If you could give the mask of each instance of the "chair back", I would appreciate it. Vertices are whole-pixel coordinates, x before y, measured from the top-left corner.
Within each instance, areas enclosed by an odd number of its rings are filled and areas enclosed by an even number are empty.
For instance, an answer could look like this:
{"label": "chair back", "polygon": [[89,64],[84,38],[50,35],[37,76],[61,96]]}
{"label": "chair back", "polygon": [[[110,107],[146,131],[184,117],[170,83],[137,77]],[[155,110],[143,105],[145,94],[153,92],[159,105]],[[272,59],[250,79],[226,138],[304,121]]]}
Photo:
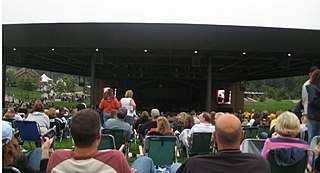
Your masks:
{"label": "chair back", "polygon": [[112,149],[116,149],[116,147],[115,140],[113,136],[109,134],[102,134],[101,136],[101,140],[99,146],[98,145],[98,150]]}
{"label": "chair back", "polygon": [[197,132],[192,134],[192,137],[189,148],[187,148],[187,154],[189,157],[189,154],[207,154],[211,152],[212,140],[212,133],[201,132]]}
{"label": "chair back", "polygon": [[16,126],[15,119],[14,118],[4,118],[1,120],[9,122],[14,130],[15,128],[16,130]]}
{"label": "chair back", "polygon": [[152,159],[155,165],[160,166],[168,166],[177,161],[176,153],[176,149],[175,149],[178,143],[178,141],[177,137],[173,136],[147,136],[145,140],[145,146],[144,144],[146,155]]}
{"label": "chair back", "polygon": [[257,127],[243,127],[242,129],[244,132],[244,139],[251,138],[256,138],[258,133],[259,128]]}
{"label": "chair back", "polygon": [[14,167],[10,166],[3,166],[2,171],[4,173],[21,173],[20,170]]}
{"label": "chair back", "polygon": [[124,129],[102,129],[102,134],[108,134],[113,136],[115,141],[116,149],[118,149],[122,146],[121,145],[126,143],[127,141],[126,142],[126,137]]}
{"label": "chair back", "polygon": [[[288,153],[286,155],[279,151],[283,150],[283,148],[278,148],[280,149],[274,149],[269,151],[268,153],[268,157],[267,157],[270,164],[271,170],[271,172],[280,173],[289,173],[287,172],[294,173],[305,173],[306,167],[307,169],[308,157],[308,150],[300,149],[298,150],[301,150],[302,154],[296,162],[290,162],[290,163],[283,160],[283,158],[288,157],[290,157]],[[297,157],[297,151],[292,151],[293,155],[296,155]],[[298,148],[294,147],[292,148],[287,149],[289,150],[293,150]],[[312,162],[313,164],[314,158],[314,154],[311,155],[313,156]],[[312,152],[311,149],[310,152]]]}
{"label": "chair back", "polygon": [[41,137],[40,130],[38,123],[35,121],[23,121],[15,120],[17,127],[18,128],[21,140],[28,141],[30,141],[41,142],[40,135]]}
{"label": "chair back", "polygon": [[243,153],[251,153],[260,155],[266,139],[257,139],[250,138],[243,140],[243,142],[241,144],[240,148]]}

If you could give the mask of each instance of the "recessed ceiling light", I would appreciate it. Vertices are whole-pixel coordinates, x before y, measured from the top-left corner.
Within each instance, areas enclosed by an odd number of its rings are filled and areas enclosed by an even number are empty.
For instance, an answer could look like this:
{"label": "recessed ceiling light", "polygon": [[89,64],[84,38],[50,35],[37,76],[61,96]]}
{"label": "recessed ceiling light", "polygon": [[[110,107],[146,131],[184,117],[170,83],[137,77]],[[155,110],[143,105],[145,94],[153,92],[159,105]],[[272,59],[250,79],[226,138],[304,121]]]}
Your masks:
{"label": "recessed ceiling light", "polygon": [[288,53],[287,56],[290,57],[293,55],[290,53]]}
{"label": "recessed ceiling light", "polygon": [[144,52],[147,53],[149,51],[146,49],[144,49]]}
{"label": "recessed ceiling light", "polygon": [[16,48],[13,48],[13,51],[16,51]]}
{"label": "recessed ceiling light", "polygon": [[193,52],[196,54],[199,52],[196,50]]}
{"label": "recessed ceiling light", "polygon": [[55,51],[55,49],[53,48],[50,50]]}
{"label": "recessed ceiling light", "polygon": [[95,49],[97,53],[99,50],[99,49]]}
{"label": "recessed ceiling light", "polygon": [[244,55],[246,55],[246,52],[241,53]]}

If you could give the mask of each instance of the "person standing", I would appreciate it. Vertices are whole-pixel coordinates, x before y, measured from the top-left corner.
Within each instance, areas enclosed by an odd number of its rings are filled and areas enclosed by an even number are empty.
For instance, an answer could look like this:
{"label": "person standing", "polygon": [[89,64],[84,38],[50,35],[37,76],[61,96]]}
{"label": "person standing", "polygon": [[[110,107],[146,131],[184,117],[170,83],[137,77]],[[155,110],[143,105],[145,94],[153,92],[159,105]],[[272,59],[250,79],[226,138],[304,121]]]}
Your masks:
{"label": "person standing", "polygon": [[308,105],[307,120],[308,136],[308,140],[309,144],[314,136],[320,135],[320,70],[318,69],[312,73],[310,80],[310,84],[306,86],[307,91],[308,95]]}
{"label": "person standing", "polygon": [[119,101],[114,96],[113,89],[109,88],[108,88],[106,92],[104,93],[104,97],[101,101],[98,108],[103,110],[103,118],[104,124],[110,117],[111,111],[115,111],[119,109],[120,107]]}
{"label": "person standing", "polygon": [[134,112],[136,108],[136,104],[134,100],[133,98],[132,100],[133,92],[132,90],[127,90],[125,93],[125,97],[120,100],[120,107],[124,107],[128,110],[127,115],[125,119],[125,122],[127,122],[131,125],[133,124],[134,116]]}
{"label": "person standing", "polygon": [[319,68],[315,66],[311,66],[313,67],[310,67],[309,72],[309,79],[303,84],[302,89],[302,96],[301,100],[302,98],[303,110],[304,108],[303,114],[307,114],[308,102],[308,95],[307,91],[306,86],[310,84],[311,75],[314,71],[318,69]]}

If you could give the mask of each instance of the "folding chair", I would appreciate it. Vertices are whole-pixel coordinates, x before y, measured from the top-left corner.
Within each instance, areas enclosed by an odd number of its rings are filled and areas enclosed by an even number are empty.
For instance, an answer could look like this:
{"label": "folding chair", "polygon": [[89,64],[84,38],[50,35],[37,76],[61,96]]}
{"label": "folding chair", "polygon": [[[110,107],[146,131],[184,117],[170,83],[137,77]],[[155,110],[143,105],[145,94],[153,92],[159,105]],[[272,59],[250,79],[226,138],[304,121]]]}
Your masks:
{"label": "folding chair", "polygon": [[112,149],[116,149],[115,140],[113,136],[109,134],[102,134],[101,136],[101,140],[99,146],[98,145],[98,150]]}
{"label": "folding chair", "polygon": [[251,138],[257,138],[258,130],[259,130],[258,127],[243,127],[242,129],[244,132],[244,139]]}
{"label": "folding chair", "polygon": [[[280,173],[289,173],[287,172],[294,173],[305,173],[307,167],[308,161],[308,155],[311,154],[312,158],[312,167],[313,169],[314,157],[314,152],[311,150],[305,150],[300,148],[294,147],[290,148],[282,148],[274,149],[269,151],[268,154],[267,158],[270,164],[271,170],[271,172]],[[291,160],[291,162],[286,162],[286,159],[283,158],[289,158],[296,158]],[[283,150],[286,150],[290,151],[289,153],[285,152],[287,154],[283,154]],[[298,153],[301,153],[301,158],[300,156]]]}
{"label": "folding chair", "polygon": [[265,133],[268,134],[270,130],[270,126],[264,125],[266,126],[260,125],[257,126],[259,130],[258,131],[258,136],[261,140],[262,136],[261,133]]}
{"label": "folding chair", "polygon": [[56,137],[59,138],[60,143],[62,141],[63,133],[61,131],[60,123],[55,120],[56,121],[50,122],[50,128],[55,128],[56,133]]}
{"label": "folding chair", "polygon": [[249,138],[244,140],[243,140],[241,144],[240,148],[243,153],[251,153],[260,155],[266,139],[257,139]]}
{"label": "folding chair", "polygon": [[129,150],[129,141],[126,141],[126,134],[124,130],[125,129],[102,129],[102,134],[109,134],[113,136],[115,140],[115,143],[116,149],[123,151],[121,150],[125,149],[125,152],[124,152],[126,156],[128,156]]}
{"label": "folding chair", "polygon": [[178,138],[174,136],[147,136],[145,140],[144,147],[145,155],[151,158],[156,166],[168,166],[172,164],[173,163],[177,162],[177,152]]}
{"label": "folding chair", "polygon": [[22,172],[18,169],[14,167],[10,166],[5,166],[2,168],[2,172],[5,173],[20,173]]}
{"label": "folding chair", "polygon": [[41,142],[40,136],[41,138],[40,129],[38,123],[35,121],[20,121],[16,120],[16,124],[19,131],[20,136],[21,140],[26,141],[28,141],[31,149],[32,147],[29,141],[40,142]]}
{"label": "folding chair", "polygon": [[186,147],[187,157],[189,158],[190,155],[207,154],[209,154],[211,151],[211,147],[213,142],[212,141],[212,133],[198,132],[192,134],[192,138],[190,142],[189,147]]}

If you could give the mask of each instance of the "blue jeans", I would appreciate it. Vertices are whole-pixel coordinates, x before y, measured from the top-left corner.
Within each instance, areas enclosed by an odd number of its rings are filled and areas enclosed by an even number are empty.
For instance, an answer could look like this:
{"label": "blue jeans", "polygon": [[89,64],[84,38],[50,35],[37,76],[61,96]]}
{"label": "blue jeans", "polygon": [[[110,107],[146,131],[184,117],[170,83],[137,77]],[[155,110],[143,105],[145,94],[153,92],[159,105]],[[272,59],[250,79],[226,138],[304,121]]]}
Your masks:
{"label": "blue jeans", "polygon": [[308,136],[308,143],[310,144],[313,137],[316,136],[320,135],[320,121],[310,120],[312,119],[307,119]]}
{"label": "blue jeans", "polygon": [[134,120],[134,116],[126,116],[124,120],[126,122],[130,124],[131,125],[132,125]]}
{"label": "blue jeans", "polygon": [[35,170],[40,170],[40,163],[42,155],[42,148],[39,148],[39,147],[25,154],[25,157],[26,155],[28,161],[28,165]]}
{"label": "blue jeans", "polygon": [[[132,162],[131,168],[135,168],[137,171],[137,173],[154,173],[155,169],[155,166],[152,159],[148,157],[144,156],[137,158],[133,163]],[[176,172],[181,165],[181,163],[175,163],[170,166],[170,173],[176,173]]]}
{"label": "blue jeans", "polygon": [[103,113],[103,120],[104,122],[103,127],[105,127],[105,124],[110,117],[111,117],[110,114],[111,113]]}

